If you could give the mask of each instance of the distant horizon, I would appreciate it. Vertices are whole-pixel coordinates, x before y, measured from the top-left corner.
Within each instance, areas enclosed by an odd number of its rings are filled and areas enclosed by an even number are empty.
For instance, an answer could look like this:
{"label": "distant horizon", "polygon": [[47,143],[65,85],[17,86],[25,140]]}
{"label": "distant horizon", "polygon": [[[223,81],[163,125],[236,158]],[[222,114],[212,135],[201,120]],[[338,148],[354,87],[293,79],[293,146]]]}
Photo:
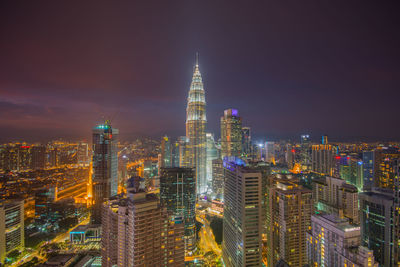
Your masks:
{"label": "distant horizon", "polygon": [[[91,134],[87,137],[66,137],[68,136],[60,137],[62,136],[46,139],[34,139],[28,138],[24,139],[22,138],[8,139],[8,140],[0,138],[0,144],[23,142],[32,143],[39,143],[43,144],[54,141],[61,140],[59,141],[76,142],[82,141],[86,142],[91,143]],[[329,143],[355,143],[353,144],[362,143],[380,143],[384,144],[389,143],[400,143],[400,140],[390,139],[386,138],[386,139],[370,137],[337,137],[328,135],[328,139]],[[151,138],[149,139],[161,141],[162,136],[167,136],[175,140],[180,136],[185,136],[184,134],[180,135],[169,134],[153,135],[144,134],[140,133],[134,134],[125,134],[120,131],[118,140],[121,142],[132,142],[138,139]],[[271,135],[259,135],[252,136],[252,142],[257,143],[269,141],[273,141],[277,142],[284,141],[288,141],[298,143],[300,143],[300,134],[297,136],[293,136],[279,137]],[[321,141],[322,134],[316,136],[310,135],[311,141],[313,143],[320,143]],[[215,142],[220,138],[220,133],[216,136],[214,132],[210,132],[214,134]],[[301,133],[304,134],[310,134],[308,133]],[[118,129],[118,127],[114,127]],[[265,137],[269,136],[269,138]]]}

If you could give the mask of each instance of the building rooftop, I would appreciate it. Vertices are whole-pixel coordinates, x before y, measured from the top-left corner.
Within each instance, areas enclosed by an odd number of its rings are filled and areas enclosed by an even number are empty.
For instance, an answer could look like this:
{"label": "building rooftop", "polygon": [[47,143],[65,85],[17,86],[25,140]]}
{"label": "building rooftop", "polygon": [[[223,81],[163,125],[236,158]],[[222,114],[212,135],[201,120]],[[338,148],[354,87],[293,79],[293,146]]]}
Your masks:
{"label": "building rooftop", "polygon": [[313,217],[318,219],[322,221],[326,224],[330,225],[345,232],[360,231],[360,227],[358,226],[353,225],[349,223],[348,219],[344,218],[341,218],[334,214],[329,214],[324,213],[317,215],[313,215]]}

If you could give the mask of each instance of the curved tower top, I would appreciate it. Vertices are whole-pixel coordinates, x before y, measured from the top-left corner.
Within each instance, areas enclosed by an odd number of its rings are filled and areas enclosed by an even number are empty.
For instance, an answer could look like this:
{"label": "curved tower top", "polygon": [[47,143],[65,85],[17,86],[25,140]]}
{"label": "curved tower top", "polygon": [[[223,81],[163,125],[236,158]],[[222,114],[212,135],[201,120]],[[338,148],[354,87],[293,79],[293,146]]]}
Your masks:
{"label": "curved tower top", "polygon": [[201,74],[199,69],[198,58],[196,56],[196,63],[194,69],[192,80],[190,87],[188,98],[187,107],[187,115],[186,122],[194,120],[195,121],[206,121],[206,115],[205,108],[206,104],[204,87]]}

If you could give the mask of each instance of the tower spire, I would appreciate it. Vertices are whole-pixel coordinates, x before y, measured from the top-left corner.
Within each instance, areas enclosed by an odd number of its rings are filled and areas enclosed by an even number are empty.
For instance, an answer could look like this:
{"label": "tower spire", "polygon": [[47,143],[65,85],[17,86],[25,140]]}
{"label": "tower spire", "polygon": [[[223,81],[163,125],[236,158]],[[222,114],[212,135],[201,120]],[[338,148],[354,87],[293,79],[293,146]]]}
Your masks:
{"label": "tower spire", "polygon": [[198,62],[199,54],[200,53],[196,52],[196,65],[194,66],[198,67]]}

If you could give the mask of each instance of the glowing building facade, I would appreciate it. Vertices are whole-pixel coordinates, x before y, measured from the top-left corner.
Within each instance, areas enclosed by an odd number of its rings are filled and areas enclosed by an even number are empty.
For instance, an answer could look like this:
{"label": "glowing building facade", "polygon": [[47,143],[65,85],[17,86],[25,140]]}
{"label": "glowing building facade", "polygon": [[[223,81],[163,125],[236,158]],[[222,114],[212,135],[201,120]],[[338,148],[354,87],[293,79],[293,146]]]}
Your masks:
{"label": "glowing building facade", "polygon": [[224,115],[221,119],[221,154],[222,158],[231,156],[240,157],[242,150],[242,122],[237,109],[228,109],[224,111]]}
{"label": "glowing building facade", "polygon": [[93,128],[93,169],[92,167],[93,174],[92,181],[93,205],[91,221],[95,224],[101,224],[101,215],[102,205],[105,200],[113,196],[117,195],[118,189],[118,166],[117,145],[118,129],[112,128],[108,120],[106,122]]}
{"label": "glowing building facade", "polygon": [[206,115],[206,109],[205,92],[203,86],[202,78],[199,69],[198,61],[197,59],[190,88],[187,103],[186,132],[186,136],[188,140],[189,160],[189,166],[196,168],[197,193],[205,192],[207,188],[206,171],[206,122],[207,124]]}

